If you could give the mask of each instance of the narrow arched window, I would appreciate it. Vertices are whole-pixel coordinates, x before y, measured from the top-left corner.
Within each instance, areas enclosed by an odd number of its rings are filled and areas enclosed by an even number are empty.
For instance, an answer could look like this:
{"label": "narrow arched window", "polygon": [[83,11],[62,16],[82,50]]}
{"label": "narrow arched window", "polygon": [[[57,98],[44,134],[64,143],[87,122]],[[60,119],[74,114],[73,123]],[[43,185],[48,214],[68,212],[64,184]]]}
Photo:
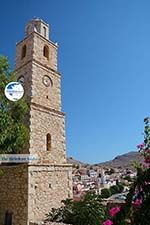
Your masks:
{"label": "narrow arched window", "polygon": [[26,55],[26,46],[25,44],[22,48],[21,59],[23,59]]}
{"label": "narrow arched window", "polygon": [[5,218],[4,225],[12,225],[12,212],[6,211],[5,216]]}
{"label": "narrow arched window", "polygon": [[47,137],[47,151],[50,151],[51,149],[51,136],[48,132]]}
{"label": "narrow arched window", "polygon": [[49,58],[49,50],[48,46],[45,45],[43,51],[44,58],[45,56],[48,60]]}
{"label": "narrow arched window", "polygon": [[44,33],[44,37],[46,37],[46,27],[43,27]]}
{"label": "narrow arched window", "polygon": [[16,80],[22,84],[23,87],[25,82],[24,76],[21,75],[21,76]]}

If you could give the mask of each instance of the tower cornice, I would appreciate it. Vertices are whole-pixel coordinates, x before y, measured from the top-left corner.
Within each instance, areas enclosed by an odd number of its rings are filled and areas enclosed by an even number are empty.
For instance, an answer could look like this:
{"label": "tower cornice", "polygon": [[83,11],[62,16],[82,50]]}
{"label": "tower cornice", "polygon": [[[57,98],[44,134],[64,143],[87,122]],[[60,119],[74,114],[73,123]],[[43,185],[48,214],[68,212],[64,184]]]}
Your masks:
{"label": "tower cornice", "polygon": [[25,37],[20,41],[16,43],[16,47],[18,45],[27,39],[32,36],[34,36],[34,34],[38,35],[40,38],[48,43],[53,45],[57,50],[58,46],[58,45],[52,41],[47,39],[47,38],[44,37],[39,33],[35,31],[33,31],[33,32],[29,34],[29,35]]}
{"label": "tower cornice", "polygon": [[32,101],[31,99],[31,106],[37,107],[33,109],[36,110],[41,110],[42,109],[46,111],[44,112],[51,113],[49,112],[54,113],[61,116],[65,116],[65,113],[51,108],[47,107],[37,103],[33,102]]}
{"label": "tower cornice", "polygon": [[56,70],[55,70],[48,66],[33,58],[27,61],[19,67],[18,67],[13,71],[15,72],[19,72],[17,71],[21,69],[29,63],[33,63],[32,62],[37,64],[43,68],[44,69],[50,71],[54,73],[54,75],[56,75],[60,77],[61,75],[61,73]]}

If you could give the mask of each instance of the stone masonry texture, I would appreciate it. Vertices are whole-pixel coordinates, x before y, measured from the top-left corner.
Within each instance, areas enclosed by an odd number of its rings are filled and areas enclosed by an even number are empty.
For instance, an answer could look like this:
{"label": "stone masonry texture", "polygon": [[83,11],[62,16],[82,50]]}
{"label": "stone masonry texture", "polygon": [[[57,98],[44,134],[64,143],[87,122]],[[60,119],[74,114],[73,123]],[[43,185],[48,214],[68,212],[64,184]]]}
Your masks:
{"label": "stone masonry texture", "polygon": [[0,177],[0,225],[3,225],[4,223],[5,212],[8,210],[13,213],[13,220],[15,225],[18,223],[18,225],[26,225],[27,216],[28,212],[28,201],[27,203],[28,195],[28,177],[27,166],[25,165],[16,165],[18,166],[13,166],[1,167],[3,173]]}

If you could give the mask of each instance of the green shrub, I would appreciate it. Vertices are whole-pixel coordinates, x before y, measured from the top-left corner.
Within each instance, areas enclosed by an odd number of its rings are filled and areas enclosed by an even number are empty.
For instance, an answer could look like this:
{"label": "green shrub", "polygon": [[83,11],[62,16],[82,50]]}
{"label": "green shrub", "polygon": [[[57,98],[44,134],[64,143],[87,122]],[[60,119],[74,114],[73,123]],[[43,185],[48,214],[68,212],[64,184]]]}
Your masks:
{"label": "green shrub", "polygon": [[110,189],[111,195],[116,194],[120,192],[119,190],[119,186],[118,185],[114,185],[110,187]]}
{"label": "green shrub", "polygon": [[101,197],[103,198],[107,198],[111,196],[111,192],[110,189],[105,188],[101,190]]}
{"label": "green shrub", "polygon": [[55,209],[53,208],[47,216],[47,217],[46,221],[50,221],[55,222],[53,221],[59,222],[63,222],[67,224],[78,225],[100,225],[105,218],[105,214],[106,210],[104,206],[101,204],[101,200],[100,196],[96,195],[93,193],[88,193],[79,201],[74,201],[70,199],[63,201],[63,206],[57,209]]}
{"label": "green shrub", "polygon": [[124,185],[121,183],[120,183],[116,186],[118,186],[119,192],[119,193],[123,192],[124,188]]}

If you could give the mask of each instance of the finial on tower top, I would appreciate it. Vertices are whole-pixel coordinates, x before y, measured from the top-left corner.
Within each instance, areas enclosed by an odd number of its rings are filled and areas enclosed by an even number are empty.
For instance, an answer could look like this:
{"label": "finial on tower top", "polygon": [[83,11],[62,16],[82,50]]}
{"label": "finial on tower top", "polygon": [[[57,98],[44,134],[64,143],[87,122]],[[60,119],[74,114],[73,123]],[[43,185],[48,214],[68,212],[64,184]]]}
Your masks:
{"label": "finial on tower top", "polygon": [[41,19],[37,17],[35,17],[30,21],[28,22],[25,28],[25,35],[27,36],[34,31],[38,32],[38,33],[44,37],[44,38],[49,39],[49,25],[46,23]]}

